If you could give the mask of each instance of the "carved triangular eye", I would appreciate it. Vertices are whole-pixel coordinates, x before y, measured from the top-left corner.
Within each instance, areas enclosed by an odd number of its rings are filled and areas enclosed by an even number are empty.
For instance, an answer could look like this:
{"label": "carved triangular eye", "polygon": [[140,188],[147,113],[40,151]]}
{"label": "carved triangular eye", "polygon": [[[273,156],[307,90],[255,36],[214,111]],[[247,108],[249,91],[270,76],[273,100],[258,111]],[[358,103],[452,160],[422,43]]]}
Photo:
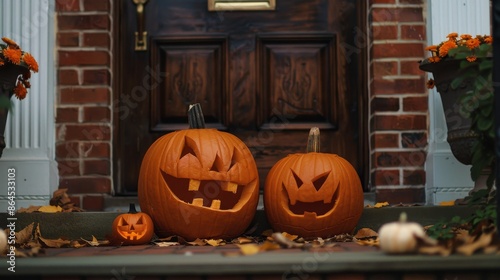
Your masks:
{"label": "carved triangular eye", "polygon": [[330,173],[330,171],[328,171],[318,176],[314,179],[313,180],[313,184],[316,190],[319,191],[325,182],[327,178]]}
{"label": "carved triangular eye", "polygon": [[238,162],[242,161],[243,156],[241,152],[238,149],[234,148],[233,154],[232,156],[230,165],[229,170],[231,170]]}
{"label": "carved triangular eye", "polygon": [[218,172],[222,171],[224,167],[222,159],[220,158],[218,154],[217,154],[210,170],[210,171],[214,171]]}
{"label": "carved triangular eye", "polygon": [[291,171],[292,173],[297,185],[297,188],[300,188],[303,184],[303,182],[297,174],[292,170]]}
{"label": "carved triangular eye", "polygon": [[197,158],[198,150],[197,146],[194,140],[189,137],[186,136],[182,152],[181,153],[180,158],[182,158],[185,156],[190,154]]}
{"label": "carved triangular eye", "polygon": [[142,216],[137,220],[136,224],[141,225],[143,224],[143,217]]}
{"label": "carved triangular eye", "polygon": [[118,225],[121,226],[128,226],[128,223],[124,220],[126,219],[120,218]]}

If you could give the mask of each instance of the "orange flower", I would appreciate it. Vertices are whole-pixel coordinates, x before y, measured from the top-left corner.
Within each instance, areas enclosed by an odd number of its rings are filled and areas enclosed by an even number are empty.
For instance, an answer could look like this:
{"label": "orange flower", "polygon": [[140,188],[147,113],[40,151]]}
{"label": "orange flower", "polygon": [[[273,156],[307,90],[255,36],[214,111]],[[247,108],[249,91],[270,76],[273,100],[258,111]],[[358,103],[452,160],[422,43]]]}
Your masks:
{"label": "orange flower", "polygon": [[22,53],[20,49],[15,49],[7,48],[3,50],[3,54],[6,59],[17,65],[19,65],[21,61],[21,57]]}
{"label": "orange flower", "polygon": [[20,48],[17,43],[9,38],[6,37],[2,37],[2,41],[3,41],[10,47],[8,48],[16,49],[20,49]]}
{"label": "orange flower", "polygon": [[484,42],[487,44],[491,44],[493,41],[492,37],[490,36],[485,36],[484,38]]}
{"label": "orange flower", "polygon": [[477,59],[478,58],[474,55],[470,55],[472,56],[467,56],[466,59],[467,61],[472,62],[476,61]]}
{"label": "orange flower", "polygon": [[19,80],[16,86],[13,91],[16,97],[20,100],[24,99],[25,98],[27,94],[27,90],[24,86]]}
{"label": "orange flower", "polygon": [[449,40],[453,41],[454,40],[458,37],[458,33],[454,32],[452,33],[451,33],[446,36]]}
{"label": "orange flower", "polygon": [[467,40],[465,44],[468,48],[472,50],[473,49],[479,47],[480,43],[480,42],[477,38],[474,38]]}
{"label": "orange flower", "polygon": [[460,35],[460,38],[463,40],[468,40],[472,38],[472,36],[468,34],[464,34]]}
{"label": "orange flower", "polygon": [[433,89],[435,85],[435,81],[433,79],[429,79],[426,84],[427,88],[429,89]]}
{"label": "orange flower", "polygon": [[3,66],[5,63],[3,59],[1,57],[0,59],[0,66]]}
{"label": "orange flower", "polygon": [[448,53],[449,50],[457,47],[457,44],[453,41],[447,41],[443,43],[439,49],[439,56],[441,57],[445,57]]}
{"label": "orange flower", "polygon": [[35,72],[35,73],[38,72],[38,64],[34,57],[29,53],[27,52],[25,52],[22,58],[23,58],[24,62],[28,65],[29,69]]}

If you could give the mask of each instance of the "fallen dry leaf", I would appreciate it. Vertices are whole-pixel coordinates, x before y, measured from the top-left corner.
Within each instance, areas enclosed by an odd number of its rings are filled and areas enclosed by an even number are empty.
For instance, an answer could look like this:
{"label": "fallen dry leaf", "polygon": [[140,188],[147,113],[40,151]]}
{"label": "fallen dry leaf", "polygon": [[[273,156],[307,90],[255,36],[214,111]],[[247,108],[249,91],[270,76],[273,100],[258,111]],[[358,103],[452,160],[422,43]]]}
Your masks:
{"label": "fallen dry leaf", "polygon": [[63,210],[60,206],[48,205],[46,206],[42,206],[38,208],[38,212],[51,213],[62,212]]}
{"label": "fallen dry leaf", "polygon": [[164,241],[160,242],[155,242],[153,243],[160,247],[167,247],[180,245],[180,243],[178,242],[171,242],[167,241]]}
{"label": "fallen dry leaf", "polygon": [[314,248],[323,247],[325,244],[325,240],[323,238],[319,237],[317,238],[312,241],[311,242],[311,246]]}
{"label": "fallen dry leaf", "polygon": [[207,242],[201,239],[197,238],[197,239],[191,242],[187,242],[187,244],[195,246],[203,246],[207,245]]}
{"label": "fallen dry leaf", "polygon": [[435,255],[448,256],[451,254],[452,250],[443,246],[439,245],[435,246],[423,246],[418,248],[417,251],[418,253],[430,255]]}
{"label": "fallen dry leaf", "polygon": [[81,240],[82,240],[89,244],[90,245],[96,247],[94,246],[106,245],[110,243],[108,240],[98,241],[96,237],[92,235],[92,239],[91,241],[81,238]]}
{"label": "fallen dry leaf", "polygon": [[286,248],[301,248],[305,245],[302,243],[298,243],[293,241],[288,238],[283,234],[279,232],[275,232],[277,233],[273,233],[272,236],[273,240],[280,245]]}
{"label": "fallen dry leaf", "polygon": [[27,208],[21,208],[16,212],[19,213],[32,213],[38,211],[38,209],[42,206],[34,206],[32,205]]}
{"label": "fallen dry leaf", "polygon": [[69,246],[71,242],[70,240],[63,240],[62,238],[56,239],[46,239],[42,237],[37,238],[40,240],[45,247],[52,248],[59,248]]}
{"label": "fallen dry leaf", "polygon": [[224,240],[222,239],[208,239],[210,240],[206,240],[206,243],[211,246],[217,247],[218,246],[224,245],[226,244]]}
{"label": "fallen dry leaf", "polygon": [[264,241],[260,246],[260,251],[267,251],[276,250],[281,248],[279,244],[272,242],[268,241]]}
{"label": "fallen dry leaf", "polygon": [[488,247],[493,239],[493,236],[494,232],[490,232],[492,233],[485,233],[481,234],[477,240],[472,243],[462,245],[458,247],[456,251],[461,254],[468,256],[474,254],[477,250],[482,249]]}
{"label": "fallen dry leaf", "polygon": [[259,253],[262,247],[256,244],[252,243],[253,244],[240,244],[236,245],[240,248],[241,253],[244,255],[253,255]]}
{"label": "fallen dry leaf", "polygon": [[290,240],[291,241],[293,241],[297,239],[298,237],[298,235],[296,235],[290,234],[286,232],[282,232],[281,234],[286,238]]}
{"label": "fallen dry leaf", "polygon": [[378,238],[375,238],[371,239],[357,239],[356,242],[359,245],[365,246],[369,246],[378,247],[379,245],[379,240]]}
{"label": "fallen dry leaf", "polygon": [[454,206],[455,204],[455,200],[450,200],[452,201],[443,201],[438,204],[441,206]]}
{"label": "fallen dry leaf", "polygon": [[18,232],[17,231],[15,236],[16,238],[16,244],[21,245],[27,243],[32,240],[33,240],[33,237],[34,223],[32,223],[26,227]]}
{"label": "fallen dry leaf", "polygon": [[370,228],[362,228],[358,230],[358,231],[354,237],[354,238],[359,239],[364,239],[369,238],[378,237],[378,233]]}
{"label": "fallen dry leaf", "polygon": [[255,243],[255,240],[251,238],[247,237],[239,237],[237,238],[232,240],[232,243],[237,244],[242,244]]}
{"label": "fallen dry leaf", "polygon": [[78,240],[74,240],[70,242],[69,247],[74,248],[80,248],[84,247],[88,245],[88,243],[83,241],[81,242]]}
{"label": "fallen dry leaf", "polygon": [[376,203],[373,207],[374,208],[381,208],[387,206],[389,206],[389,203],[387,202],[380,202]]}

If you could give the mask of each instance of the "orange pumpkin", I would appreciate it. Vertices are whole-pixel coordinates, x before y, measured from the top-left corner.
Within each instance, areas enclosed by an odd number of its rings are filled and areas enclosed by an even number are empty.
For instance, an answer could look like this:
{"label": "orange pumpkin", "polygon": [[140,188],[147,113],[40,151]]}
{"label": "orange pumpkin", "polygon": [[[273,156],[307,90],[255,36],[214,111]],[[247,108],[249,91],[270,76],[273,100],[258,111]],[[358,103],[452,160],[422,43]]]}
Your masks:
{"label": "orange pumpkin", "polygon": [[269,222],[275,231],[286,232],[304,237],[320,237],[324,238],[343,233],[352,233],[362,213],[364,197],[360,180],[355,170],[348,161],[335,154],[319,153],[319,129],[313,128],[310,133],[308,147],[308,153],[289,155],[276,163],[269,172],[265,183],[264,196],[264,207]]}
{"label": "orange pumpkin", "polygon": [[247,146],[234,135],[213,129],[205,129],[200,107],[198,103],[188,111],[190,129],[173,132],[161,137],[151,145],[143,159],[139,176],[138,195],[142,211],[148,213],[154,221],[157,235],[161,236],[178,235],[189,240],[200,238],[232,238],[242,234],[251,222],[256,211],[259,193],[259,184],[257,168],[253,157]]}
{"label": "orange pumpkin", "polygon": [[154,226],[153,222],[150,217],[146,214],[141,212],[137,212],[134,204],[130,204],[130,209],[128,213],[122,214],[117,216],[114,221],[112,225],[112,234],[114,243],[120,243],[123,245],[138,245],[148,243],[151,239],[154,233]]}

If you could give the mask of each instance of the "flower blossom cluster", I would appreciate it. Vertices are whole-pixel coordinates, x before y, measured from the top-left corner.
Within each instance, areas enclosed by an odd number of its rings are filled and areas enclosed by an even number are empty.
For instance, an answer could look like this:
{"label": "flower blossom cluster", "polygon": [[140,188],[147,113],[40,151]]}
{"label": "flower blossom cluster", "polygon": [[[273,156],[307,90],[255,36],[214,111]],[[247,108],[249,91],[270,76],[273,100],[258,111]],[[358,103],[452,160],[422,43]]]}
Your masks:
{"label": "flower blossom cluster", "polygon": [[30,70],[24,72],[23,74],[19,76],[15,86],[13,92],[17,98],[21,100],[25,98],[27,94],[27,89],[31,87],[29,80],[31,76],[31,70],[35,73],[38,72],[38,64],[34,57],[30,53],[22,51],[18,44],[14,41],[6,37],[2,37],[2,41],[6,44],[0,44],[0,68],[10,64],[23,66]]}

